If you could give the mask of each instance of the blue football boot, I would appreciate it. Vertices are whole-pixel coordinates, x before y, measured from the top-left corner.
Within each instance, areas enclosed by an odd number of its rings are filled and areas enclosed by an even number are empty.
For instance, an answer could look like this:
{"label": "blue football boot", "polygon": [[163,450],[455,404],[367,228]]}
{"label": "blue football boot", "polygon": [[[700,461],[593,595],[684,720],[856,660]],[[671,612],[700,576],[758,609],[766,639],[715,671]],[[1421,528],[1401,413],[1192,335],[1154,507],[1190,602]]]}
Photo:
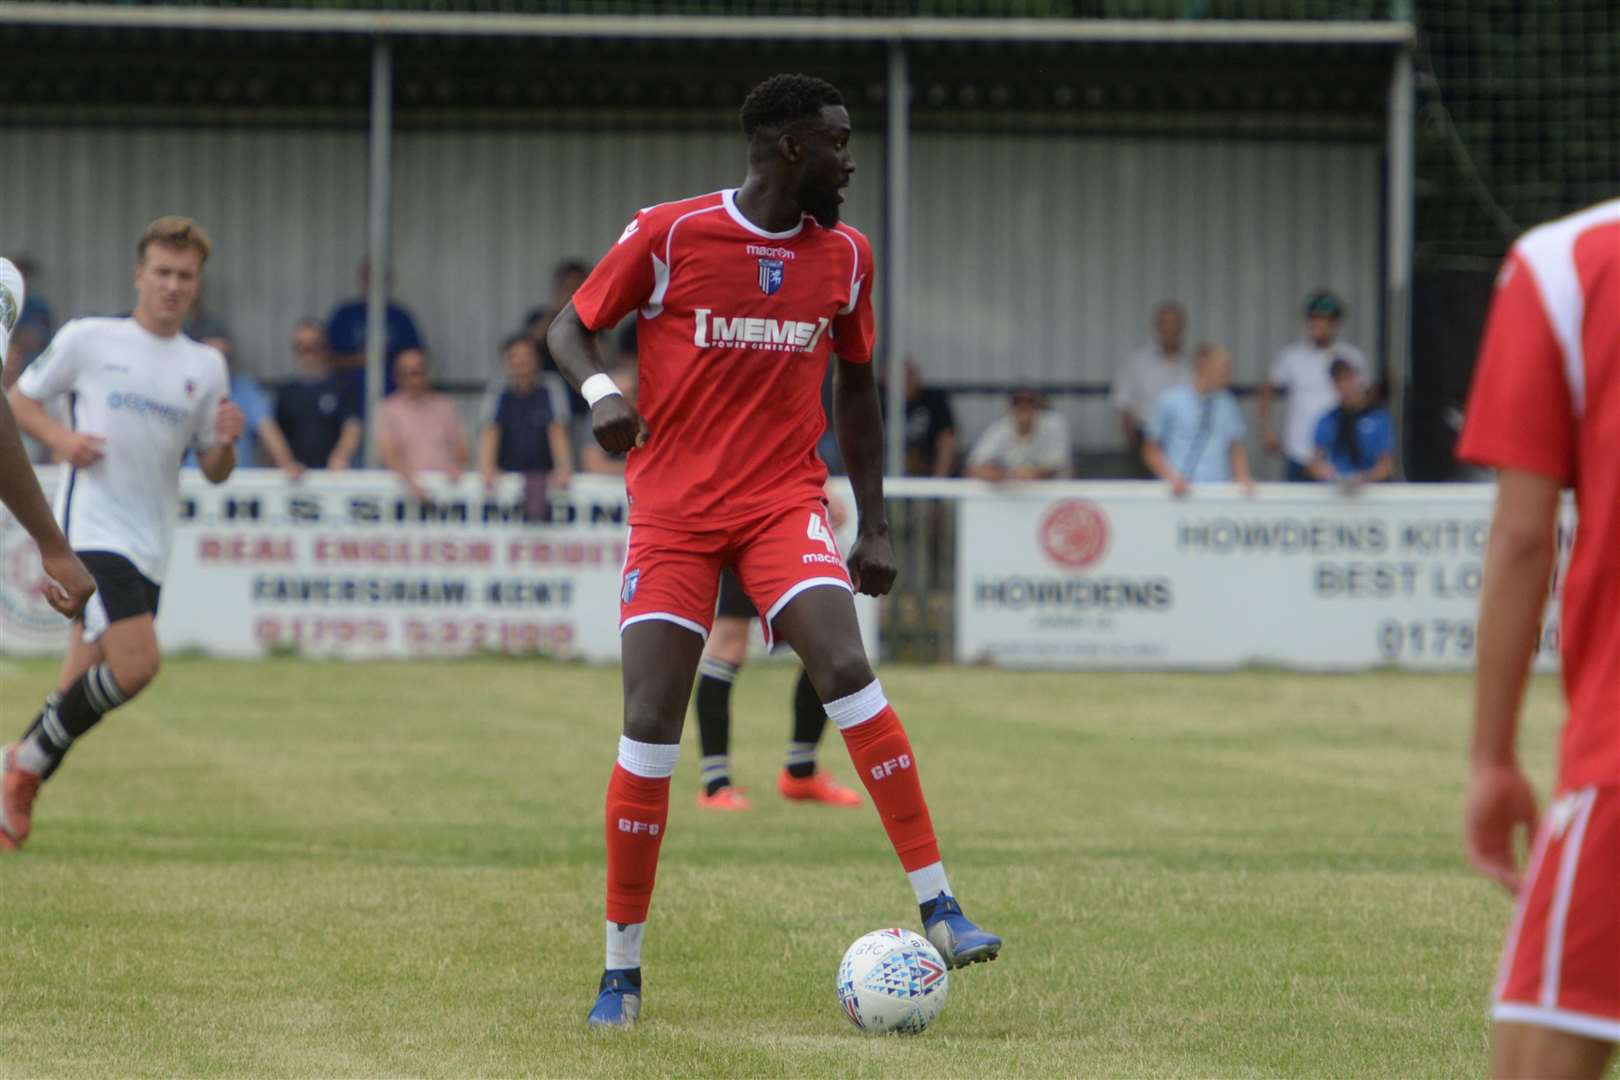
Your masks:
{"label": "blue football boot", "polygon": [[588,1025],[599,1028],[629,1028],[637,1022],[641,1005],[641,974],[639,968],[606,970],[602,976],[598,997],[588,1017]]}
{"label": "blue football boot", "polygon": [[1002,946],[1002,939],[982,929],[965,917],[960,906],[954,897],[942,892],[938,896],[920,906],[926,938],[936,947],[949,968],[956,968],[977,962],[994,960]]}

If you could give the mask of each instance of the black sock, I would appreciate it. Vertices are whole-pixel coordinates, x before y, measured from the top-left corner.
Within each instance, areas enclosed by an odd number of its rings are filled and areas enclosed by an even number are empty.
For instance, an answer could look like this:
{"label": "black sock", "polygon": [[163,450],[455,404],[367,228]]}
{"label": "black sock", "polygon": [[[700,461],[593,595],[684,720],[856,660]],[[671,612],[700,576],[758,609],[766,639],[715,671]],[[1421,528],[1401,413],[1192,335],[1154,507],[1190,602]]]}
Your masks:
{"label": "black sock", "polygon": [[[827,722],[826,712],[806,672],[802,668],[794,692],[794,723],[787,770],[793,777],[804,778],[812,776],[817,768],[813,750],[819,742]],[[809,760],[804,760],[807,748],[810,755]]]}
{"label": "black sock", "polygon": [[710,795],[731,784],[729,770],[730,695],[739,666],[705,656],[700,664],[698,683],[694,698],[694,708],[697,715],[702,762],[702,775],[705,792]]}
{"label": "black sock", "polygon": [[124,703],[128,699],[104,663],[92,667],[71,684],[56,702],[48,697],[44,708],[31,726],[27,735],[50,761],[40,776],[47,779],[54,773],[75,741],[94,727],[106,714]]}

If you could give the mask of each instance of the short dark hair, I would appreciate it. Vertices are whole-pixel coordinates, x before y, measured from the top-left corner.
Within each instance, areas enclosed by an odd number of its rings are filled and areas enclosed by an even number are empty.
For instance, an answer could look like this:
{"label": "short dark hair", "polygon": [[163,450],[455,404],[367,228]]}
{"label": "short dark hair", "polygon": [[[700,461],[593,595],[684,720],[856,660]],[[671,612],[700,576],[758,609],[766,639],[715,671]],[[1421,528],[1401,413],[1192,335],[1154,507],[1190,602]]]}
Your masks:
{"label": "short dark hair", "polygon": [[511,335],[504,339],[500,348],[500,355],[504,356],[511,348],[520,345],[528,345],[535,348],[538,353],[538,346],[534,339],[526,333],[520,332]]}
{"label": "short dark hair", "polygon": [[591,265],[582,259],[576,257],[572,257],[559,261],[553,269],[553,282],[561,281],[566,275],[577,274],[588,277],[592,269]]}
{"label": "short dark hair", "polygon": [[1342,375],[1347,374],[1356,374],[1356,369],[1350,362],[1341,357],[1333,360],[1329,367],[1329,374],[1331,379],[1336,380]]}
{"label": "short dark hair", "polygon": [[740,110],[742,133],[750,138],[761,128],[778,129],[795,121],[816,118],[824,107],[845,105],[843,96],[832,84],[818,77],[800,74],[778,74],[755,86],[748,94]]}

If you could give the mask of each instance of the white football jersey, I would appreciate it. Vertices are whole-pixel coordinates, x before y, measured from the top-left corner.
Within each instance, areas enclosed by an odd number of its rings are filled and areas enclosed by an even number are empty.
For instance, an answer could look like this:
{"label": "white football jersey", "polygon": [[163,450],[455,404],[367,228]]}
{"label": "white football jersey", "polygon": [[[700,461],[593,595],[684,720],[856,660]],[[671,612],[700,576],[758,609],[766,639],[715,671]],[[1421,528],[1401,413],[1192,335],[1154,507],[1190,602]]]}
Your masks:
{"label": "white football jersey", "polygon": [[67,394],[73,429],[104,438],[104,457],[88,469],[70,469],[55,496],[55,515],[75,551],[106,550],[127,557],[148,579],[161,584],[168,561],[179,507],[179,470],[187,448],[211,448],[219,407],[230,393],[226,363],[220,351],[182,335],[160,339],[129,317],[76,319],[63,326],[49,346],[23,373],[17,385],[23,394],[43,404]]}
{"label": "white football jersey", "polygon": [[1367,362],[1361,350],[1352,345],[1337,341],[1325,347],[1317,347],[1309,338],[1286,345],[1278,354],[1269,375],[1272,384],[1286,389],[1288,396],[1282,430],[1283,447],[1287,457],[1302,465],[1311,461],[1315,452],[1315,430],[1320,418],[1339,406],[1339,394],[1328,372],[1334,359],[1344,359],[1366,379],[1368,372]]}
{"label": "white football jersey", "polygon": [[7,259],[0,257],[0,361],[4,360],[8,352],[10,336],[15,329],[24,303],[25,293],[23,278],[14,264]]}

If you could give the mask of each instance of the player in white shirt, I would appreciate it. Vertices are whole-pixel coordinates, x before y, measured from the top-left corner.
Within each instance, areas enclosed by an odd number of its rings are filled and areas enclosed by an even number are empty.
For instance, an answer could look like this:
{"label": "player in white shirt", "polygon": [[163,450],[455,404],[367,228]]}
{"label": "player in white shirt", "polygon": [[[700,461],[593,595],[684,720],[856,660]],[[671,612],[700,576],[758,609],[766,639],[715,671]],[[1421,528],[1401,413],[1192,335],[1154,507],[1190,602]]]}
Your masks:
{"label": "player in white shirt", "polygon": [[[1276,357],[1267,382],[1261,385],[1258,398],[1258,419],[1267,453],[1283,453],[1287,463],[1286,480],[1300,482],[1314,481],[1307,469],[1315,454],[1315,428],[1322,417],[1339,405],[1338,393],[1329,371],[1333,361],[1341,359],[1353,367],[1366,382],[1368,373],[1365,357],[1357,347],[1337,340],[1345,312],[1342,300],[1330,291],[1319,291],[1308,297],[1305,305],[1306,337],[1284,347]],[[1270,425],[1271,402],[1278,390],[1288,393],[1281,435]]]}
{"label": "player in white shirt", "polygon": [[[68,749],[108,712],[134,697],[155,678],[161,662],[154,621],[179,507],[179,467],[188,448],[197,449],[200,468],[212,483],[222,483],[235,468],[234,443],[245,426],[241,411],[228,401],[229,385],[224,357],[215,349],[186,338],[180,330],[200,291],[202,267],[212,248],[206,233],[190,219],[164,216],[147,227],[138,244],[134,281],[139,300],[131,317],[77,319],[65,325],[12,389],[9,402],[24,430],[48,446],[70,469],[57,494],[54,513],[69,543],[95,579],[98,591],[73,629],[58,685],[23,738],[5,750],[0,799],[0,850],[20,846],[28,836],[39,786],[60,764]],[[72,427],[53,421],[44,405],[66,394]]]}
{"label": "player in white shirt", "polygon": [[[75,555],[54,519],[20,439],[16,422],[4,398],[0,396],[0,500],[29,534],[39,549],[46,577],[45,598],[55,610],[70,618],[77,616],[94,591],[94,581]],[[0,362],[5,358],[25,299],[24,280],[14,263],[0,257]]]}

